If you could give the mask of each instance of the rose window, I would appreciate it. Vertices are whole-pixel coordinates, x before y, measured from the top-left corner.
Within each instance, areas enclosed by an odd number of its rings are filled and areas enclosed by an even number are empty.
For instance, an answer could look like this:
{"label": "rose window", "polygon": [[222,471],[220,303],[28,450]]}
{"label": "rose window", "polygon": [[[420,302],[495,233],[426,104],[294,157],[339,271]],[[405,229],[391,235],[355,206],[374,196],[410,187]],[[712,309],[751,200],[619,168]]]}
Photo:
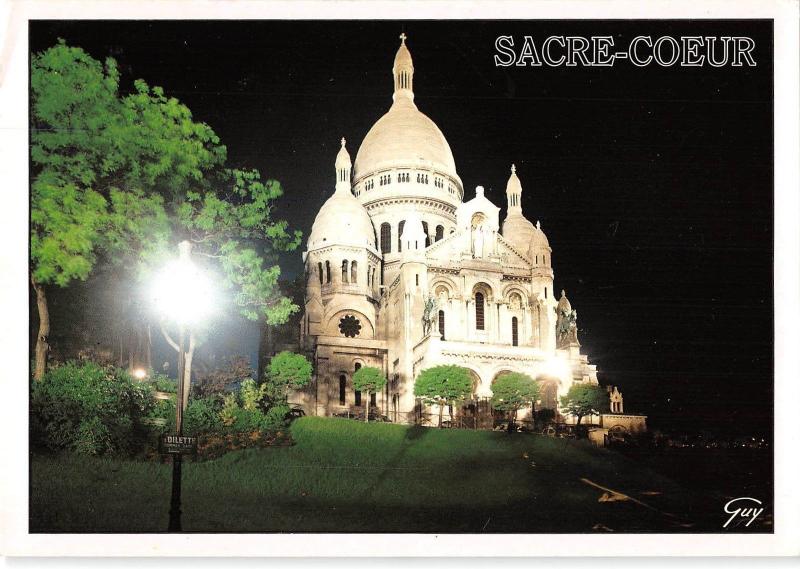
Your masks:
{"label": "rose window", "polygon": [[351,315],[347,315],[340,319],[339,326],[340,331],[344,336],[349,337],[355,337],[359,335],[361,329],[361,325],[358,319]]}

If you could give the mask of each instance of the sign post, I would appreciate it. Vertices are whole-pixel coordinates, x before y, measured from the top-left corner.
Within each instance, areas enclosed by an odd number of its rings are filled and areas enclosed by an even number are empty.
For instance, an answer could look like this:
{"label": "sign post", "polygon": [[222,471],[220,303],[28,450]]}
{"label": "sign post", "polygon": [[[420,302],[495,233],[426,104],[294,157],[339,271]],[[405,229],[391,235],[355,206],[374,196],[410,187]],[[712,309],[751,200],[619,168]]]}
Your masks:
{"label": "sign post", "polygon": [[175,439],[171,442],[162,440],[162,452],[168,448],[177,449],[178,452],[165,451],[172,455],[173,462],[172,483],[168,532],[182,532],[181,511],[182,460],[181,441],[189,437],[183,437],[182,433],[184,388],[185,352],[185,328],[181,323],[179,336],[178,378],[176,400],[176,435],[172,437],[164,437],[164,439]]}

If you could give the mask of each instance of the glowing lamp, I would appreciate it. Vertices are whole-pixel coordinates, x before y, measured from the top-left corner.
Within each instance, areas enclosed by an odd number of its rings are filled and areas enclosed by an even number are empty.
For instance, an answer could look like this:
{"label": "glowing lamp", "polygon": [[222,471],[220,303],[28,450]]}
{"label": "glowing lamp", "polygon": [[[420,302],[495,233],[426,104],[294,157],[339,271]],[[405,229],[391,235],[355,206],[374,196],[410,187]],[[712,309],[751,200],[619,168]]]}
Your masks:
{"label": "glowing lamp", "polygon": [[166,265],[155,277],[152,284],[152,298],[159,312],[176,322],[183,324],[190,324],[199,322],[210,314],[214,305],[213,290],[210,279],[204,270],[198,267],[188,258],[183,257]]}

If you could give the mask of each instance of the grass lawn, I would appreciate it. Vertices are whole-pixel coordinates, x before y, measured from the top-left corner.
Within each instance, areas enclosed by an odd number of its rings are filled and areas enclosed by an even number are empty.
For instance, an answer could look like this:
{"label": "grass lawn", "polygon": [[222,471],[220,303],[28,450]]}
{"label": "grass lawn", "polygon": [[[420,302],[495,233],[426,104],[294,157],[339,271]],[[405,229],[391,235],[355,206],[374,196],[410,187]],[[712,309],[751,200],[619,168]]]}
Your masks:
{"label": "grass lawn", "polygon": [[[720,531],[723,498],[710,495],[696,496],[674,482],[614,452],[593,448],[587,443],[523,434],[417,428],[388,424],[365,424],[351,420],[308,417],[293,422],[292,433],[297,444],[293,447],[241,450],[208,462],[183,462],[183,527],[187,532],[560,532],[617,531],[637,532]],[[57,456],[35,455],[31,457],[31,532],[161,532],[167,528],[171,474],[170,464],[89,458],[66,454]]]}

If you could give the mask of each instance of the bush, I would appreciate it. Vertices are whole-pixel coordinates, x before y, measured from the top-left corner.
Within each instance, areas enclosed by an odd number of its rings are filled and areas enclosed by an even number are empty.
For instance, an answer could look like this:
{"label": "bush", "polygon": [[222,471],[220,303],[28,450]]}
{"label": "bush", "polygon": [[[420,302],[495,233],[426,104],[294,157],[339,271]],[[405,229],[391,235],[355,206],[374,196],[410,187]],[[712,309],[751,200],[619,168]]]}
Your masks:
{"label": "bush", "polygon": [[144,433],[141,427],[143,418],[152,412],[154,405],[151,387],[145,384],[135,383],[125,371],[111,367],[103,367],[93,362],[81,363],[70,362],[52,369],[38,382],[34,382],[31,389],[31,426],[34,442],[53,450],[64,449],[73,450],[82,454],[95,455],[130,452],[134,449]]}
{"label": "bush", "polygon": [[[211,434],[220,432],[223,428],[223,423],[220,414],[221,406],[217,397],[207,397],[205,398],[198,398],[190,400],[184,416],[184,434],[192,436],[203,434]],[[174,415],[174,404],[173,406],[173,417]]]}
{"label": "bush", "polygon": [[290,407],[285,404],[281,404],[271,407],[264,415],[261,430],[270,432],[283,430],[288,424],[288,415],[290,411]]}
{"label": "bush", "polygon": [[156,372],[154,372],[151,378],[150,382],[156,391],[171,393],[177,393],[177,381],[163,374]]}
{"label": "bush", "polygon": [[243,385],[242,394],[245,406],[240,406],[236,394],[230,394],[225,397],[223,407],[219,415],[225,430],[231,433],[240,433],[258,431],[270,432],[282,429],[287,425],[287,416],[290,410],[287,404],[278,404],[273,406],[265,413],[256,405],[252,397],[253,387],[247,388]]}

